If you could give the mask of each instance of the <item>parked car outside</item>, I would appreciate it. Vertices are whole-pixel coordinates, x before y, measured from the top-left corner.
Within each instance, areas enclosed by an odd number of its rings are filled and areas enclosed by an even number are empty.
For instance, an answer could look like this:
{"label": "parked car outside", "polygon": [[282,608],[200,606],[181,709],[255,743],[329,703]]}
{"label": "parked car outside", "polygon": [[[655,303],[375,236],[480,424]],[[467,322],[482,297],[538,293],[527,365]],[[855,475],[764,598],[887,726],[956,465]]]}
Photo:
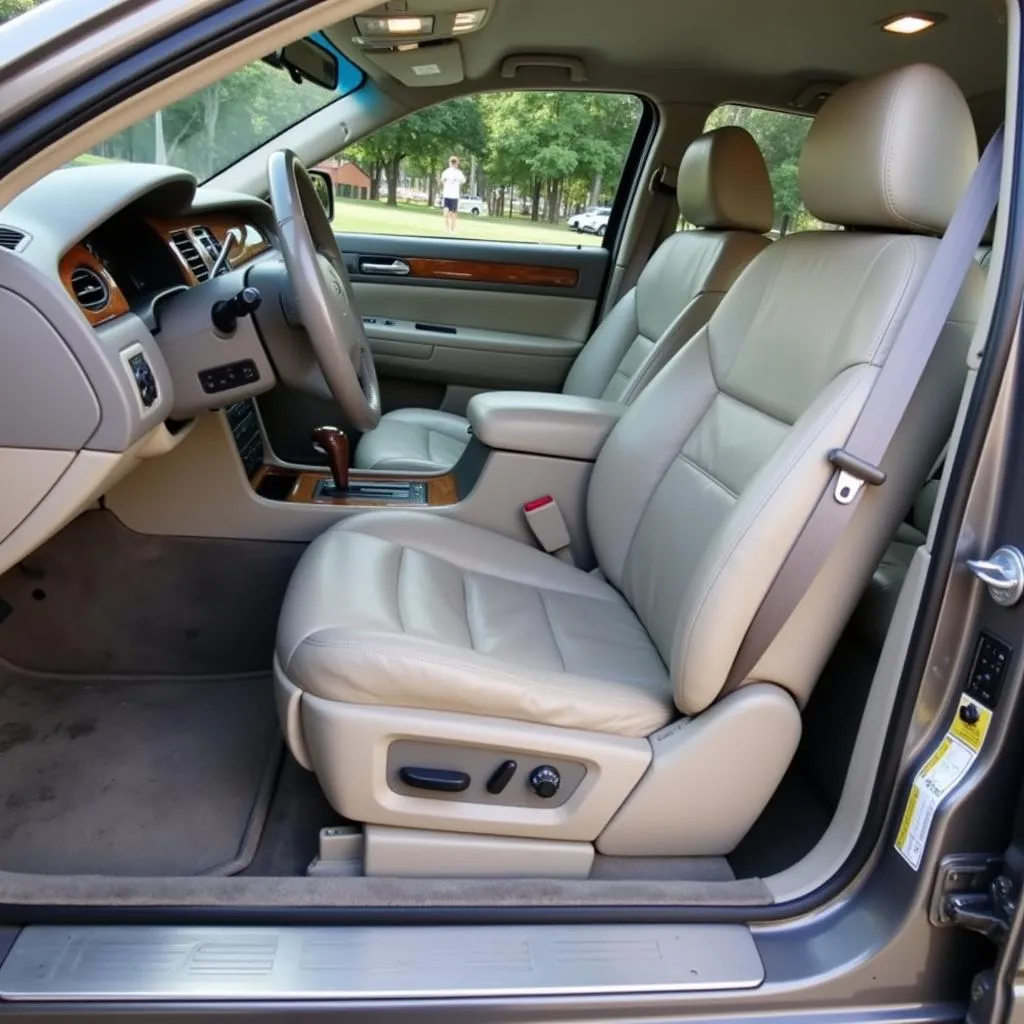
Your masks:
{"label": "parked car outside", "polygon": [[[459,213],[464,213],[476,216],[487,214],[487,205],[483,198],[478,196],[470,196],[459,198]],[[442,199],[439,194],[435,201],[435,206],[442,207]]]}
{"label": "parked car outside", "polygon": [[591,206],[569,217],[567,221],[567,227],[571,230],[580,231],[579,225],[582,219],[604,212],[610,212],[610,208],[606,207]]}
{"label": "parked car outside", "polygon": [[576,232],[581,233],[587,233],[603,236],[606,230],[611,211],[610,207],[601,207],[591,212],[580,215],[576,225]]}

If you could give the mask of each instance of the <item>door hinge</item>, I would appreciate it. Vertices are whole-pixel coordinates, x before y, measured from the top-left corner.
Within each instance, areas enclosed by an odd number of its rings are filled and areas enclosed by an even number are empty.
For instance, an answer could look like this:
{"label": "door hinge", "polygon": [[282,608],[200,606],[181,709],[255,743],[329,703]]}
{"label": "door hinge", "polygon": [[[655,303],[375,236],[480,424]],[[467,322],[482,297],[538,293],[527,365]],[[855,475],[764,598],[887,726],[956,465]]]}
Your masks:
{"label": "door hinge", "polygon": [[1003,873],[1004,865],[1002,858],[988,855],[950,855],[941,861],[931,900],[929,918],[932,924],[942,927],[956,926],[980,933],[998,945],[1003,941],[1016,911],[1018,896],[1017,886],[1009,876]]}

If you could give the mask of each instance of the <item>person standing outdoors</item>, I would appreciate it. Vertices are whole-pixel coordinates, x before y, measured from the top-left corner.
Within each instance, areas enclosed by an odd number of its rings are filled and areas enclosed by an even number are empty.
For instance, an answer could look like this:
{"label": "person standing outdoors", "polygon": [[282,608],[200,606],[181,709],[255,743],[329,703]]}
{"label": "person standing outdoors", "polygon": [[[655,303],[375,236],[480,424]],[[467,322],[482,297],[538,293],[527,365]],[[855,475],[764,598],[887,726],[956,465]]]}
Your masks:
{"label": "person standing outdoors", "polygon": [[449,235],[455,234],[459,200],[462,187],[467,179],[459,167],[459,158],[454,155],[449,158],[448,167],[441,173],[442,199],[444,210],[445,227]]}

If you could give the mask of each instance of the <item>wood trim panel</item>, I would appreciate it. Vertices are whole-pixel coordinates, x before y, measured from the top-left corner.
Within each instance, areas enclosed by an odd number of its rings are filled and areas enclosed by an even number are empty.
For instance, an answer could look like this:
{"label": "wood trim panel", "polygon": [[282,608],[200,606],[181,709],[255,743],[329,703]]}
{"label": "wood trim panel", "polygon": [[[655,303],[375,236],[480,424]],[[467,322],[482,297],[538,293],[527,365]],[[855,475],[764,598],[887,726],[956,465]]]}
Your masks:
{"label": "wood trim panel", "polygon": [[563,268],[488,261],[476,261],[413,257],[400,257],[410,268],[409,278],[461,281],[476,283],[518,285],[537,287],[576,288],[579,281],[579,271],[573,268]]}
{"label": "wood trim panel", "polygon": [[271,247],[261,231],[248,223],[244,217],[215,213],[207,214],[199,213],[187,217],[167,219],[150,218],[149,223],[169,246],[190,286],[199,283],[185,261],[171,241],[171,232],[183,230],[189,234],[208,269],[212,269],[213,261],[209,259],[204,248],[194,236],[194,229],[200,227],[208,229],[222,246],[230,228],[238,228],[248,238],[250,231],[257,231],[261,240],[247,240],[229,259],[230,268],[235,268],[243,265]]}
{"label": "wood trim panel", "polygon": [[[304,471],[298,472],[281,467],[265,466],[253,476],[252,487],[257,491],[261,482],[268,476],[291,476],[295,478],[295,483],[285,500],[291,503],[318,504],[358,507],[394,507],[421,508],[425,506],[402,502],[376,501],[368,499],[327,499],[314,497],[316,485],[320,480],[331,480],[330,474]],[[415,479],[427,482],[428,506],[454,505],[459,500],[454,472],[444,475]],[[360,471],[352,471],[351,476],[352,482],[368,482],[380,480],[393,482],[402,479],[391,475]]]}
{"label": "wood trim panel", "polygon": [[[110,320],[128,313],[130,308],[125,296],[101,262],[82,244],[78,244],[68,251],[60,261],[58,268],[61,281],[75,303],[92,326],[96,326]],[[99,310],[86,309],[78,302],[71,285],[71,277],[74,270],[81,266],[85,266],[96,273],[105,283],[108,291],[108,303]]]}

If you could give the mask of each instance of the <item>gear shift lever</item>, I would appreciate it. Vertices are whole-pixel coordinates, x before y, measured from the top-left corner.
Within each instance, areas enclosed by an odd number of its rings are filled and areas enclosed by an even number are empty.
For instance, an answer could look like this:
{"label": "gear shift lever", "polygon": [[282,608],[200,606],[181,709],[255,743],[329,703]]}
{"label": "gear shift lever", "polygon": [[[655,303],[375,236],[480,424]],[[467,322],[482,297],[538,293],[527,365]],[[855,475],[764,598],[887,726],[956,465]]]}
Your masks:
{"label": "gear shift lever", "polygon": [[337,491],[343,494],[349,490],[349,441],[344,431],[334,426],[318,426],[312,432],[312,441],[321,447],[328,456],[334,484]]}

